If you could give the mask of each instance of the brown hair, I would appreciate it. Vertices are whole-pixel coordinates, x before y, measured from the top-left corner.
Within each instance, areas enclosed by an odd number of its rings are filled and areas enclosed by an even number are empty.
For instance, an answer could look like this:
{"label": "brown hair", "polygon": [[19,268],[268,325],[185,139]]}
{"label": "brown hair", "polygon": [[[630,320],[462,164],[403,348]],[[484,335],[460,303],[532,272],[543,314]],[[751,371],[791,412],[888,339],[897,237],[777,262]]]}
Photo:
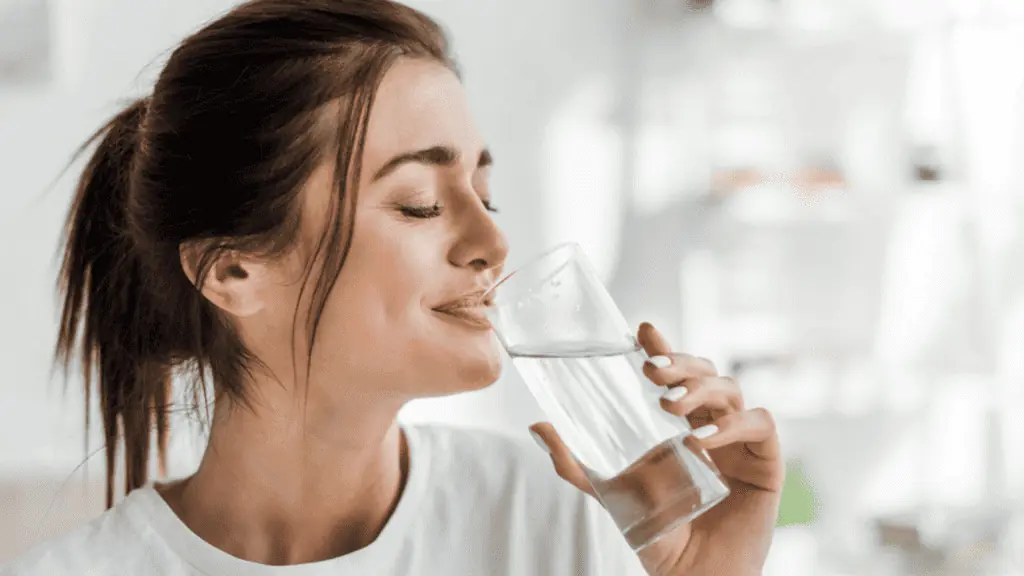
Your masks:
{"label": "brown hair", "polygon": [[[79,150],[99,142],[81,177],[65,229],[66,243],[59,285],[64,300],[56,356],[67,372],[72,358],[79,354],[85,375],[87,421],[95,382],[105,438],[108,508],[113,503],[116,450],[123,443],[125,492],[146,484],[154,431],[161,470],[165,468],[172,369],[191,367],[194,398],[206,381],[214,382],[216,393],[244,403],[246,376],[256,360],[245,349],[228,320],[196,290],[219,255],[230,250],[272,256],[292,245],[299,224],[298,193],[315,168],[326,161],[335,161],[336,183],[330,220],[312,258],[323,263],[315,283],[307,332],[312,346],[324,304],[346,258],[353,229],[351,210],[356,194],[345,185],[357,181],[367,118],[376,89],[391,62],[401,56],[431,58],[454,69],[443,30],[417,10],[389,0],[250,0],[204,27],[177,46],[158,78],[152,96],[135,101],[102,128]],[[201,245],[194,286],[181,267],[181,245]]]}

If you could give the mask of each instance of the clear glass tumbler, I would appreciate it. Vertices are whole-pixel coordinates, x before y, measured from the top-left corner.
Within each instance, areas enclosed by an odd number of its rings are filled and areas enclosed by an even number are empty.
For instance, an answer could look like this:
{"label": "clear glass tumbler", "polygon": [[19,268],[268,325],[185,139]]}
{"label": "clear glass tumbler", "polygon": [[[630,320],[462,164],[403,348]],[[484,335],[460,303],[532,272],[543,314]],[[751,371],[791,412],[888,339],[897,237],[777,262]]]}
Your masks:
{"label": "clear glass tumbler", "polygon": [[578,245],[569,243],[558,246],[503,279],[492,290],[493,304],[487,313],[498,337],[549,420],[588,476],[594,490],[633,549],[639,551],[684,522],[689,522],[724,499],[730,491],[707,453],[698,444],[685,420],[663,411],[658,404],[663,389],[650,381],[641,370],[648,357]]}

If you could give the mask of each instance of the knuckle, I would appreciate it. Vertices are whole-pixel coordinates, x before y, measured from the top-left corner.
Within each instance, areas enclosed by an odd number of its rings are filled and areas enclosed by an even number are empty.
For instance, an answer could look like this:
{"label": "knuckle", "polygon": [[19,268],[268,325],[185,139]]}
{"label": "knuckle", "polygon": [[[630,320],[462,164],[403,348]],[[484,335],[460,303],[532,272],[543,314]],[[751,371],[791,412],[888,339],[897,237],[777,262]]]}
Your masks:
{"label": "knuckle", "polygon": [[670,412],[675,415],[681,417],[686,417],[696,410],[699,404],[694,404],[692,400],[688,402],[687,399],[683,399],[671,406]]}
{"label": "knuckle", "polygon": [[722,430],[732,428],[740,419],[743,413],[739,412],[731,412],[729,413],[723,414],[713,418],[713,423]]}
{"label": "knuckle", "polygon": [[757,414],[767,425],[769,428],[774,430],[776,426],[775,418],[769,410],[763,407],[758,407],[753,409],[753,412]]}
{"label": "knuckle", "polygon": [[683,397],[685,398],[705,388],[706,388],[706,383],[703,378],[688,378],[679,384],[688,390],[688,395]]}
{"label": "knuckle", "polygon": [[[712,376],[706,376],[694,380],[700,386],[706,390],[706,395],[720,401],[724,401],[731,405],[736,404],[739,399],[739,395],[737,389],[728,381],[722,377]],[[688,382],[687,387],[692,388]]]}
{"label": "knuckle", "polygon": [[699,361],[707,368],[711,371],[717,374],[717,367],[713,361],[705,357],[697,357],[698,362]]}
{"label": "knuckle", "polygon": [[734,378],[728,376],[720,377],[720,381],[729,398],[729,403],[737,410],[743,410],[745,403],[740,387]]}
{"label": "knuckle", "polygon": [[679,363],[691,371],[699,368],[703,366],[701,359],[688,353],[675,353],[674,356],[678,359]]}

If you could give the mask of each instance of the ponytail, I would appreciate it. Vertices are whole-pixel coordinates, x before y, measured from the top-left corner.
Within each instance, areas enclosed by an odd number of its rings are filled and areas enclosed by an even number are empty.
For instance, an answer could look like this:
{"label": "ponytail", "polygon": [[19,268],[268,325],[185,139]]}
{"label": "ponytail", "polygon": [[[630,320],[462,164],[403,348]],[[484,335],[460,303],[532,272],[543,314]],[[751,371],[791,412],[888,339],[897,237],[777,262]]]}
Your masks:
{"label": "ponytail", "polygon": [[167,408],[170,390],[170,367],[167,357],[167,315],[149,284],[150,279],[133,237],[129,211],[133,181],[133,164],[142,139],[140,128],[146,116],[149,100],[140,99],[122,111],[87,141],[79,153],[98,141],[97,147],[83,172],[65,226],[65,250],[59,281],[63,303],[56,354],[66,373],[74,356],[81,359],[85,383],[86,405],[86,427],[88,431],[92,392],[97,386],[105,443],[106,467],[106,507],[113,505],[115,468],[118,446],[122,440],[126,493],[147,483],[152,433],[155,426],[161,474],[166,464]]}

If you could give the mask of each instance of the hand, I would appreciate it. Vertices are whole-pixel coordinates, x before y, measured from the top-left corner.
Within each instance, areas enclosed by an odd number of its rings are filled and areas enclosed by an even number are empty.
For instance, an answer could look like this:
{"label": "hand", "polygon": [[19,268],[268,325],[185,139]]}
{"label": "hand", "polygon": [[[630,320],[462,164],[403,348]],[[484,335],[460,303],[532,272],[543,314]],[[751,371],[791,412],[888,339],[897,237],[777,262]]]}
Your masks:
{"label": "hand", "polygon": [[[683,354],[673,353],[659,332],[646,322],[639,328],[638,341],[650,357],[660,357],[658,364],[648,361],[642,370],[654,383],[668,388],[660,406],[672,414],[687,418],[700,445],[707,450],[732,490],[725,500],[690,523],[681,526],[641,551],[640,558],[649,573],[659,576],[743,576],[760,574],[767,556],[777,515],[785,469],[772,416],[764,409],[745,410],[742,392],[732,378],[720,377],[710,361]],[[550,424],[542,423],[530,427],[547,445],[557,472],[562,478],[594,497],[594,491],[582,469]]]}

